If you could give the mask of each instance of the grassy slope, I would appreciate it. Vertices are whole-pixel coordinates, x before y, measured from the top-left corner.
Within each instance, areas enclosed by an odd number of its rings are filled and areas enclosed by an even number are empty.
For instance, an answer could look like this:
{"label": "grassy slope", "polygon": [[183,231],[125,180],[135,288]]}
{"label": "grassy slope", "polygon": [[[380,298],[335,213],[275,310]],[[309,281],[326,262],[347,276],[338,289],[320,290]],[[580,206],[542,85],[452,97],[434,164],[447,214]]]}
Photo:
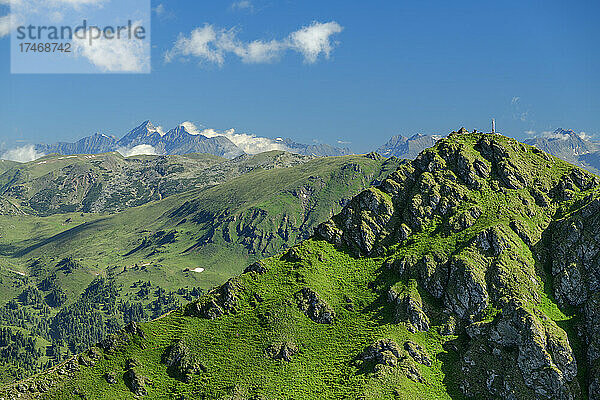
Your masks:
{"label": "grassy slope", "polygon": [[[204,393],[207,398],[246,398],[263,395],[267,398],[324,399],[355,398],[390,398],[397,392],[401,392],[398,398],[409,399],[427,398],[436,399],[449,399],[444,383],[445,376],[439,360],[431,367],[419,366],[428,385],[416,385],[401,374],[374,377],[352,365],[353,359],[366,345],[380,338],[392,338],[400,343],[409,339],[424,346],[431,356],[444,352],[441,346],[440,336],[434,332],[410,334],[403,325],[394,324],[383,305],[372,306],[379,299],[367,285],[378,272],[381,259],[357,259],[337,250],[326,242],[309,240],[301,246],[307,265],[290,268],[290,263],[276,257],[265,262],[270,274],[257,280],[255,275],[245,275],[240,279],[246,291],[238,314],[224,317],[218,322],[183,316],[181,310],[172,313],[159,320],[145,325],[147,340],[136,339],[124,349],[82,372],[76,380],[68,381],[48,398],[76,398],[72,392],[77,389],[89,398],[129,399],[132,394],[121,380],[115,385],[109,385],[103,377],[107,371],[121,376],[127,359],[134,358],[143,365],[142,372],[154,382],[148,398],[172,398],[176,394],[198,399],[198,393]],[[208,372],[192,379],[187,385],[168,375],[160,361],[163,351],[176,339],[182,339],[201,356]],[[319,292],[338,313],[338,321],[330,326],[315,324],[290,304],[290,295],[305,286],[310,286]],[[269,344],[287,340],[300,343],[300,352],[290,364],[267,359],[263,354]],[[255,292],[265,300],[254,309],[249,303]],[[258,315],[270,313],[274,319],[266,326]],[[345,295],[354,303],[354,311],[344,310]]]}
{"label": "grassy slope", "polygon": [[[5,303],[18,297],[25,288],[35,285],[55,271],[58,285],[69,295],[64,307],[73,303],[93,279],[110,271],[120,289],[119,299],[137,301],[138,281],[151,281],[154,288],[161,287],[168,291],[186,287],[211,288],[238,273],[252,260],[263,257],[295,243],[311,232],[313,227],[339,210],[341,201],[358,192],[376,180],[380,180],[396,168],[397,161],[358,156],[322,158],[288,168],[272,168],[273,154],[263,154],[251,158],[252,165],[268,165],[270,169],[255,168],[243,176],[217,186],[194,190],[113,215],[69,213],[45,217],[0,215],[0,302]],[[234,233],[237,229],[231,221],[222,221],[215,226],[192,221],[184,221],[182,216],[171,216],[185,202],[194,206],[186,216],[208,213],[239,216],[237,221],[251,228],[250,235],[262,235],[267,246],[255,249],[244,242],[249,232]],[[136,252],[130,252],[156,232],[164,230],[176,232],[176,241],[162,245],[154,243]],[[82,266],[67,274],[57,268],[58,261],[66,257],[72,257]],[[324,184],[316,186],[308,201],[301,200],[296,190],[310,185],[316,179]],[[282,215],[293,221],[288,237],[276,236]],[[198,245],[199,240],[212,231],[220,232],[209,242]],[[226,241],[223,237],[223,229],[232,232],[233,239]],[[35,315],[41,313],[32,307],[20,305]],[[252,217],[255,209],[264,212],[260,218]],[[203,273],[183,270],[204,267]],[[53,315],[60,309],[51,309],[49,315]]]}
{"label": "grassy slope", "polygon": [[[0,216],[1,237],[0,250],[2,266],[31,275],[26,266],[39,257],[49,267],[65,257],[70,256],[80,261],[88,278],[78,277],[73,290],[82,290],[96,274],[104,272],[107,267],[127,267],[137,264],[152,264],[143,271],[131,270],[122,275],[123,282],[150,279],[162,286],[163,281],[171,287],[188,284],[212,287],[238,272],[250,261],[266,254],[249,255],[248,250],[238,243],[226,243],[219,237],[194,251],[186,252],[213,227],[189,221],[182,223],[182,217],[168,217],[172,212],[185,202],[194,204],[194,213],[240,215],[250,218],[246,213],[250,208],[264,210],[269,216],[256,228],[271,232],[282,211],[296,220],[297,231],[288,244],[280,240],[279,247],[293,243],[300,232],[310,232],[312,226],[327,219],[340,209],[340,200],[349,198],[377,179],[386,175],[397,166],[394,161],[386,164],[360,155],[317,159],[296,167],[254,171],[218,186],[189,192],[128,210],[115,215],[69,214],[39,218],[31,216]],[[157,247],[153,247],[124,257],[154,232],[162,230],[177,230],[177,241],[158,247],[158,253],[149,256]],[[327,185],[311,200],[312,209],[302,209],[300,199],[290,193],[309,182],[311,176],[323,178]],[[201,276],[183,273],[184,268],[204,267],[207,272]],[[361,170],[352,170],[356,164]],[[310,219],[302,223],[305,215]]]}

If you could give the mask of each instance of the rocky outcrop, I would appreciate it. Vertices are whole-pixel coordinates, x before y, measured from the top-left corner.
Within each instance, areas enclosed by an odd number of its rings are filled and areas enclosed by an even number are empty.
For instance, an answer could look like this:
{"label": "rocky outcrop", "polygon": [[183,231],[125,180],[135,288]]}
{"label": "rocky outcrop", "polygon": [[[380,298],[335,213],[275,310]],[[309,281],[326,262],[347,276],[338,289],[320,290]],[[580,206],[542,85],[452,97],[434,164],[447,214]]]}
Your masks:
{"label": "rocky outcrop", "polygon": [[413,359],[417,362],[423,365],[427,366],[431,366],[432,362],[425,350],[425,349],[418,344],[411,341],[404,342],[404,348]]}
{"label": "rocky outcrop", "polygon": [[394,341],[390,339],[382,339],[369,346],[359,355],[358,360],[361,362],[365,362],[393,367],[397,366],[400,360],[405,358],[405,351]]}
{"label": "rocky outcrop", "polygon": [[477,322],[468,326],[466,331],[471,340],[462,357],[462,370],[465,377],[462,383],[465,393],[470,396],[495,397],[509,397],[528,393],[535,398],[546,399],[576,399],[580,391],[576,378],[577,372],[577,364],[566,333],[551,320],[541,313],[528,310],[524,305],[511,301],[504,306],[500,316],[492,321]]}
{"label": "rocky outcrop", "polygon": [[410,341],[405,342],[404,348],[400,347],[396,342],[388,338],[379,340],[366,348],[355,360],[355,365],[365,371],[375,372],[379,374],[383,374],[391,370],[399,370],[412,381],[425,384],[425,380],[414,361],[426,366],[431,366],[431,361],[422,347],[415,343]]}
{"label": "rocky outcrop", "polygon": [[145,334],[144,332],[138,324],[134,321],[132,321],[122,329],[126,332],[132,335],[138,336],[142,338],[145,338]]}
{"label": "rocky outcrop", "polygon": [[[585,319],[586,363],[590,366],[589,393],[593,399],[600,384],[600,348],[596,293],[600,292],[600,201],[590,194],[584,198],[579,195],[597,185],[598,179],[576,167],[569,167],[554,158],[511,139],[491,135],[456,132],[422,153],[411,163],[403,165],[377,188],[364,192],[348,204],[341,213],[317,228],[317,235],[358,255],[385,255],[383,269],[395,274],[399,282],[386,293],[398,322],[405,322],[410,332],[429,329],[432,323],[421,295],[425,293],[442,302],[440,312],[445,316],[438,332],[446,335],[460,335],[465,325],[470,339],[466,349],[459,349],[464,377],[461,388],[468,396],[520,398],[520,393],[528,393],[535,398],[576,399],[581,393],[576,379],[577,365],[567,333],[532,305],[539,304],[545,275],[539,273],[544,263],[551,265],[554,294],[560,305],[576,307]],[[394,351],[390,348],[382,351],[378,363],[387,364]],[[435,247],[449,237],[454,237],[450,251]],[[393,253],[403,248],[402,256]]]}
{"label": "rocky outcrop", "polygon": [[258,261],[251,264],[247,267],[244,269],[244,273],[247,273],[254,272],[260,275],[261,275],[267,272],[267,270],[265,266],[259,261]]}
{"label": "rocky outcrop", "polygon": [[407,329],[412,332],[429,330],[430,325],[430,321],[423,309],[423,305],[421,297],[416,287],[416,281],[412,281],[407,288],[391,288],[388,293],[388,300],[395,305],[395,315],[396,321],[400,322],[401,321],[407,323]]}
{"label": "rocky outcrop", "polygon": [[335,311],[313,290],[307,287],[305,287],[296,293],[294,297],[300,310],[310,319],[317,323],[324,324],[332,324],[335,318]]}
{"label": "rocky outcrop", "polygon": [[449,272],[449,278],[445,292],[444,297],[445,304],[460,318],[465,318],[471,315],[478,315],[487,307],[489,300],[485,278],[486,262],[481,256],[474,252],[472,252],[463,257],[454,257],[450,263]]}
{"label": "rocky outcrop", "polygon": [[376,188],[369,188],[354,198],[342,211],[336,220],[338,223],[330,221],[318,226],[315,232],[328,241],[338,244],[345,244],[356,251],[361,254],[370,254],[374,247],[378,237],[386,232],[388,228],[392,228],[388,226],[394,211],[394,207],[388,194]]}
{"label": "rocky outcrop", "polygon": [[[586,354],[586,359],[590,380],[588,384],[588,391],[591,399],[600,399],[600,294],[600,265],[598,261],[600,257],[600,199],[586,198],[583,202],[582,207],[573,215],[555,224],[550,232],[552,243],[552,250],[548,256],[552,266],[552,272],[554,279],[554,295],[563,304],[575,307],[581,311],[584,321],[582,329],[587,347]],[[581,184],[582,179],[575,179]]]}
{"label": "rocky outcrop", "polygon": [[201,362],[197,360],[195,354],[184,344],[182,340],[178,340],[166,349],[162,356],[162,361],[167,367],[167,372],[170,376],[188,383],[192,376],[206,370],[206,367]]}
{"label": "rocky outcrop", "polygon": [[187,305],[184,311],[185,315],[205,318],[208,319],[215,319],[231,313],[235,313],[235,307],[239,298],[239,294],[243,289],[242,285],[238,278],[232,278],[223,285],[211,291],[200,299]]}
{"label": "rocky outcrop", "polygon": [[145,377],[137,372],[134,368],[130,368],[124,373],[123,377],[125,384],[134,395],[140,397],[147,395],[146,385],[149,379]]}
{"label": "rocky outcrop", "polygon": [[265,351],[265,354],[270,358],[276,360],[280,360],[288,362],[291,361],[293,356],[298,353],[299,350],[297,345],[289,340],[284,342],[276,343],[271,344]]}

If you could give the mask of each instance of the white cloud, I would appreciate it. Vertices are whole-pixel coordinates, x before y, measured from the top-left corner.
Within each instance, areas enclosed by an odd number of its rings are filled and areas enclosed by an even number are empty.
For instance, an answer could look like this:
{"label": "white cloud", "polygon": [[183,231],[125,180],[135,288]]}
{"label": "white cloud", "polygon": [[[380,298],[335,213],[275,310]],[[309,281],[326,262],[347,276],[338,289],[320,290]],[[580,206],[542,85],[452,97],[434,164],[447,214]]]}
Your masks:
{"label": "white cloud", "polygon": [[50,3],[61,3],[73,6],[88,5],[100,5],[103,3],[107,2],[109,0],[54,0],[49,2]]}
{"label": "white cloud", "polygon": [[163,3],[159,4],[153,9],[156,14],[156,15],[160,16],[164,14],[166,10],[166,9]]}
{"label": "white cloud", "polygon": [[577,134],[582,140],[591,140],[593,137],[593,135],[588,134],[585,132],[582,131]]}
{"label": "white cloud", "polygon": [[195,124],[189,121],[185,121],[180,124],[180,126],[183,126],[187,132],[193,135],[198,135],[202,133],[200,131]]}
{"label": "white cloud", "polygon": [[519,102],[520,98],[521,97],[515,96],[514,96],[511,101],[511,104],[515,105],[515,104]]}
{"label": "white cloud", "polygon": [[8,15],[2,16],[0,18],[0,38],[1,38],[10,34],[11,30],[11,16],[9,13]]}
{"label": "white cloud", "polygon": [[258,137],[252,134],[236,133],[234,129],[230,129],[223,132],[216,132],[213,130],[206,130],[201,133],[206,137],[223,136],[227,138],[247,154],[257,154],[263,152],[275,150],[289,150],[285,145],[270,138]]}
{"label": "white cloud", "polygon": [[285,45],[278,41],[274,40],[267,42],[257,40],[246,45],[238,46],[236,54],[246,63],[266,63],[276,61],[280,56],[281,52],[285,49]]}
{"label": "white cloud", "polygon": [[292,33],[282,40],[264,40],[260,39],[247,42],[239,40],[235,29],[220,29],[208,24],[195,29],[187,36],[181,34],[171,49],[166,52],[164,57],[166,62],[170,62],[178,58],[184,58],[193,57],[197,58],[202,62],[223,65],[227,54],[233,54],[240,58],[243,63],[266,63],[278,60],[286,50],[291,50],[302,54],[306,63],[315,63],[321,55],[328,59],[334,47],[331,36],[344,30],[336,21],[324,23],[315,22]]}
{"label": "white cloud", "polygon": [[[90,62],[101,70],[107,72],[150,72],[150,59],[149,44],[146,40],[130,39],[125,37],[120,39],[115,38],[111,39],[102,38],[94,40],[90,43],[87,39],[79,39],[74,36],[72,42],[75,55],[82,56],[88,59]],[[141,26],[139,22],[133,26]],[[87,38],[91,34],[88,30]]]}
{"label": "white cloud", "polygon": [[230,7],[233,10],[239,10],[237,11],[244,10],[250,10],[250,11],[254,9],[252,2],[248,0],[240,0],[232,3]]}
{"label": "white cloud", "polygon": [[289,149],[281,142],[269,138],[259,137],[255,135],[242,133],[236,133],[234,129],[230,129],[223,131],[218,131],[214,129],[206,129],[200,130],[194,123],[187,121],[180,124],[182,126],[191,134],[198,135],[202,135],[209,138],[221,136],[225,137],[246,153],[249,154],[256,154],[267,151],[278,150],[289,151]]}
{"label": "white cloud", "polygon": [[315,21],[310,25],[290,34],[291,47],[304,55],[305,62],[310,63],[315,63],[320,55],[324,54],[328,59],[333,48],[331,41],[331,36],[344,30],[337,22],[319,23]]}
{"label": "white cloud", "polygon": [[121,147],[116,151],[125,157],[135,156],[140,155],[158,155],[158,153],[154,147],[146,144],[141,144],[143,145],[138,145],[132,148]]}
{"label": "white cloud", "polygon": [[528,130],[524,132],[526,135],[530,136],[534,136],[536,133],[536,131],[534,130]]}
{"label": "white cloud", "polygon": [[23,163],[33,161],[44,156],[45,154],[37,151],[33,145],[27,145],[9,150],[4,153],[0,157],[2,159],[20,162]]}
{"label": "white cloud", "polygon": [[225,33],[215,31],[212,25],[206,24],[203,27],[194,29],[191,33],[190,38],[180,35],[173,48],[165,53],[165,59],[168,63],[176,57],[181,56],[193,56],[212,63],[223,64],[224,60],[222,45],[219,45]]}
{"label": "white cloud", "polygon": [[543,131],[542,133],[541,131],[541,136],[548,139],[568,140],[571,136],[568,134],[564,134],[559,131]]}

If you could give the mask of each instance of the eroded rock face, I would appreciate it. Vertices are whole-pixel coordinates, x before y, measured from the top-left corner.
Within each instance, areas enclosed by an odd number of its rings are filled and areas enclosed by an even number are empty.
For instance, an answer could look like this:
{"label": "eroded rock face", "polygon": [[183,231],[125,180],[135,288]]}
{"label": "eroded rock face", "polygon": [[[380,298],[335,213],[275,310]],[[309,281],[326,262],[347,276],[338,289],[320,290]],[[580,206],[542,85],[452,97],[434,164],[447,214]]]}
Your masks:
{"label": "eroded rock face", "polygon": [[395,304],[396,320],[406,322],[407,324],[407,329],[412,332],[429,330],[430,325],[430,321],[423,309],[423,304],[420,296],[416,288],[399,292],[392,288],[388,293],[388,300]]}
{"label": "eroded rock face", "polygon": [[393,367],[397,366],[401,359],[405,358],[405,353],[401,347],[394,341],[390,339],[382,339],[367,347],[359,356],[359,360],[366,362],[371,362],[375,364],[380,364]]}
{"label": "eroded rock face", "polygon": [[431,366],[432,364],[431,360],[425,350],[419,345],[411,341],[404,342],[404,348],[413,359],[417,362],[423,365],[427,366]]}
{"label": "eroded rock face", "polygon": [[[600,294],[600,221],[600,199],[586,198],[584,206],[573,216],[560,222],[553,226],[552,235],[552,251],[549,255],[552,262],[552,272],[555,282],[554,288],[555,296],[560,303],[577,307],[583,315],[584,322],[582,329],[587,347],[586,358],[590,378],[588,389],[590,399],[600,399]],[[577,182],[581,184],[582,179],[576,178]]]}
{"label": "eroded rock face", "polygon": [[460,318],[464,318],[470,315],[478,315],[487,307],[489,299],[485,277],[484,261],[480,259],[478,261],[473,253],[472,258],[454,258],[450,263],[449,278],[444,299],[449,308]]}
{"label": "eroded rock face", "polygon": [[325,324],[332,324],[335,318],[335,312],[316,292],[309,288],[305,287],[295,294],[295,299],[300,310],[304,312],[304,314],[316,323]]}
{"label": "eroded rock face", "polygon": [[[514,302],[507,303],[498,318],[490,322],[479,322],[470,325],[465,329],[471,340],[462,358],[462,370],[465,376],[463,384],[469,396],[486,396],[490,394],[499,397],[506,397],[519,393],[524,394],[530,390],[536,398],[553,399],[569,399],[576,398],[580,391],[576,378],[577,372],[577,364],[566,333],[552,321],[539,312],[537,316],[524,306]],[[490,369],[490,366],[506,366],[504,370]]]}
{"label": "eroded rock face", "polygon": [[387,338],[377,341],[366,348],[356,359],[356,365],[363,370],[374,372],[381,374],[392,371],[397,370],[401,371],[404,375],[414,382],[425,383],[425,380],[415,362],[427,366],[431,366],[431,360],[423,348],[414,342],[409,341],[405,342],[403,348],[391,339]]}
{"label": "eroded rock face", "polygon": [[346,244],[351,248],[356,250],[360,254],[370,254],[374,248],[376,242],[378,238],[383,232],[387,232],[388,226],[394,211],[394,207],[389,195],[376,188],[369,188],[358,195],[344,208],[338,218],[340,226],[333,222],[323,224],[318,227],[316,232],[324,238],[338,244]]}
{"label": "eroded rock face", "polygon": [[247,267],[245,268],[244,273],[247,273],[254,272],[260,275],[261,275],[267,272],[266,267],[259,261],[258,261],[251,264]]}

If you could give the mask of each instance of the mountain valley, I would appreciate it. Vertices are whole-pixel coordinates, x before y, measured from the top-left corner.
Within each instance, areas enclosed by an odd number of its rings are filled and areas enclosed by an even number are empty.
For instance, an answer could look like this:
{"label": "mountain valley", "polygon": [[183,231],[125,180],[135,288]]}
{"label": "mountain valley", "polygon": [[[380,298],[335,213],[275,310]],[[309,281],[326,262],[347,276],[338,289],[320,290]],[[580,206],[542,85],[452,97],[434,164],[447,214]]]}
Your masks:
{"label": "mountain valley", "polygon": [[[129,322],[159,317],[241,271],[250,262],[276,253],[310,236],[315,226],[340,210],[351,197],[370,185],[380,182],[400,165],[400,160],[383,158],[376,155],[316,158],[276,151],[228,160],[204,155],[123,157],[113,153],[97,156],[50,156],[9,170],[3,198],[16,207],[0,216],[0,277],[2,281],[0,323],[8,336],[0,345],[5,373],[0,377],[6,382],[61,361],[70,354],[81,351]],[[72,181],[103,184],[91,205],[108,205],[117,191],[119,208],[68,209],[69,205],[85,206],[81,199],[89,198],[94,185],[68,185]],[[69,190],[64,197],[49,196],[57,207],[53,209],[34,200],[51,190]],[[126,203],[127,193],[143,205]],[[160,184],[163,199],[149,194],[157,192]],[[31,338],[32,344],[28,347],[18,344]],[[148,193],[144,205],[139,193]],[[54,211],[40,214],[35,208]],[[23,338],[13,336],[16,332],[23,334]],[[169,186],[179,190],[166,191]]]}

